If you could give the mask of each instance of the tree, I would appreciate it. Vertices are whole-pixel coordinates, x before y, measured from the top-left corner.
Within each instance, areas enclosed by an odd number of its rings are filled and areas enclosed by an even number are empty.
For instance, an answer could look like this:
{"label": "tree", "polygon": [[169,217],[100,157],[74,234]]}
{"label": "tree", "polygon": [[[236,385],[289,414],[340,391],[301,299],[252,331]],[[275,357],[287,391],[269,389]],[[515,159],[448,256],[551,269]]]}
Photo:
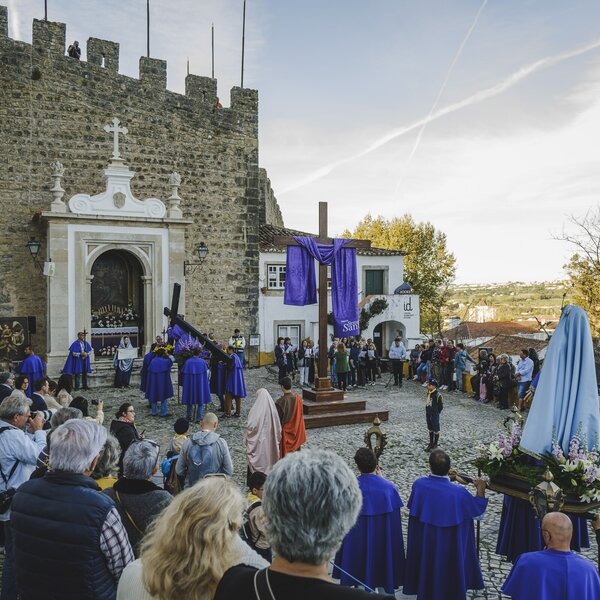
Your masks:
{"label": "tree", "polygon": [[583,218],[570,217],[570,221],[573,226],[573,231],[556,237],[560,240],[567,241],[576,248],[576,252],[564,267],[569,277],[573,290],[574,301],[587,311],[594,337],[600,335],[600,206],[593,210],[589,210]]}
{"label": "tree", "polygon": [[416,223],[410,215],[406,214],[399,218],[386,219],[380,216],[374,219],[369,215],[362,219],[353,231],[346,230],[341,236],[370,240],[375,247],[393,250],[401,250],[406,252],[404,267],[404,279],[412,285],[415,294],[420,295],[421,317],[421,330],[429,332],[441,332],[443,323],[442,310],[449,297],[449,287],[455,276],[455,256],[447,250],[446,235],[436,230],[431,223]]}

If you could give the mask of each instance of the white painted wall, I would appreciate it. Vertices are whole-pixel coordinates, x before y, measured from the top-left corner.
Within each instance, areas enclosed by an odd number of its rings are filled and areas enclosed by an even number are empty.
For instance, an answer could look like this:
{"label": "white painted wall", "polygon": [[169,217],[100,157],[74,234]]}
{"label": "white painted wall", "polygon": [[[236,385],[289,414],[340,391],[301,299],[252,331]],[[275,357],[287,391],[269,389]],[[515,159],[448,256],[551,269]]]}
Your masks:
{"label": "white painted wall", "polygon": [[[300,335],[301,339],[310,336],[316,343],[318,339],[318,304],[301,307],[285,305],[283,301],[283,291],[267,290],[267,264],[285,264],[286,256],[284,252],[261,252],[259,260],[259,314],[260,352],[271,352],[275,345],[277,334],[277,326],[281,324],[298,324],[301,330]],[[403,282],[403,256],[365,256],[357,255],[359,302],[363,299],[366,278],[365,269],[384,269],[384,292],[390,306],[385,312],[370,321],[368,331],[362,333],[366,337],[371,337],[375,326],[384,321],[398,321],[405,325],[408,341],[414,344],[421,339],[419,335],[419,296],[393,295],[393,290]],[[404,311],[404,305],[409,297],[412,303],[412,311]],[[331,311],[331,294],[328,293],[328,312]],[[333,333],[333,328],[329,327],[329,333]]]}

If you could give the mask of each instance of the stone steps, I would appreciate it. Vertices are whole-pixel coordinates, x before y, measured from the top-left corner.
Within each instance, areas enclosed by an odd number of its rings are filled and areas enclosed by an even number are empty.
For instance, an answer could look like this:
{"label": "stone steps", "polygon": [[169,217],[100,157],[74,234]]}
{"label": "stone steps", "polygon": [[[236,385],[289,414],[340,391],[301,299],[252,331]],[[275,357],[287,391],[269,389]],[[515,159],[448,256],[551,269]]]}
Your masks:
{"label": "stone steps", "polygon": [[303,400],[303,409],[304,415],[312,415],[337,412],[362,411],[366,409],[366,401],[362,400],[344,400],[343,398],[340,400],[335,400],[329,401],[325,400],[321,401]]}
{"label": "stone steps", "polygon": [[360,411],[353,410],[349,411],[345,411],[326,413],[322,413],[304,416],[305,425],[306,429],[319,428],[340,425],[366,423],[372,423],[377,415],[381,421],[388,421],[389,415],[388,410],[364,410]]}

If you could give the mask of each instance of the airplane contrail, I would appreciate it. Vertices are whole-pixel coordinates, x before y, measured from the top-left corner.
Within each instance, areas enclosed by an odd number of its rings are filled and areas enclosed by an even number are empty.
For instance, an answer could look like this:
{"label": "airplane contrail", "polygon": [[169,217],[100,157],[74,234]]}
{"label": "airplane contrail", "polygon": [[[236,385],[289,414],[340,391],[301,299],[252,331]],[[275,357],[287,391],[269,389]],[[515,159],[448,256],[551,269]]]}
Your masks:
{"label": "airplane contrail", "polygon": [[334,161],[324,166],[297,182],[278,192],[278,196],[294,191],[318,180],[332,172],[335,168],[362,158],[392,141],[442,117],[483,101],[498,95],[511,88],[530,75],[540,70],[591,51],[600,47],[600,37],[585,45],[559,54],[543,58],[522,67],[495,85],[479,91],[460,101],[451,104],[438,110],[432,114],[422,118],[409,125],[395,129],[373,142],[361,151],[351,156]]}
{"label": "airplane contrail", "polygon": [[[477,12],[473,21],[461,43],[448,70],[428,115],[429,118],[438,106],[439,102],[452,73],[461,55],[464,48],[476,26],[481,15],[488,1],[489,0],[483,0],[482,4]],[[395,187],[395,194],[397,194],[406,176],[410,164],[416,152],[428,123],[424,123],[420,128],[418,132],[414,143],[410,153],[405,162],[401,172],[401,175]]]}

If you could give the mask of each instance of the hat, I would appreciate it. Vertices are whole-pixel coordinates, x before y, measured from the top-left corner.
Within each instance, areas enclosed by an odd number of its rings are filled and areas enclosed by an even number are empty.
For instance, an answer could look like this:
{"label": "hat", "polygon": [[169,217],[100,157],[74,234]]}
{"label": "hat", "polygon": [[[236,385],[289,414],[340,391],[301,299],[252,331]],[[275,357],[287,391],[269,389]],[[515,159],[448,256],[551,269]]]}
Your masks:
{"label": "hat", "polygon": [[4,372],[0,374],[0,384],[4,384],[5,383],[10,379],[14,377],[14,376],[12,373],[8,372]]}
{"label": "hat", "polygon": [[427,382],[430,385],[434,385],[432,386],[438,387],[439,384],[438,384],[437,380],[433,378],[429,378]]}
{"label": "hat", "polygon": [[175,423],[174,425],[174,429],[175,433],[181,435],[185,433],[189,430],[189,423],[187,419],[183,418],[178,418]]}

